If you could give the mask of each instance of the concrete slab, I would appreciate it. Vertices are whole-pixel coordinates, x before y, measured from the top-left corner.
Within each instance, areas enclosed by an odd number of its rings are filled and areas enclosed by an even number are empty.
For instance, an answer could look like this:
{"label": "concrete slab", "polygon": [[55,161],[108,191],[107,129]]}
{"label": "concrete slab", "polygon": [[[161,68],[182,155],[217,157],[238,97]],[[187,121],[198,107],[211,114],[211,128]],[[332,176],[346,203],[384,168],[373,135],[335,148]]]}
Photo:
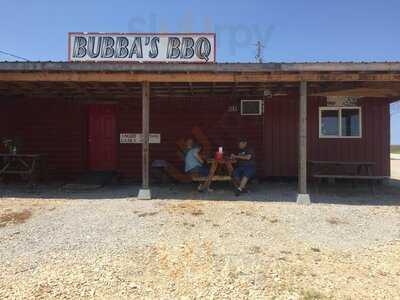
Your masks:
{"label": "concrete slab", "polygon": [[151,198],[151,193],[150,189],[140,189],[138,195],[137,199],[138,198],[140,200],[150,200]]}
{"label": "concrete slab", "polygon": [[296,199],[297,204],[305,205],[309,205],[311,204],[310,195],[308,194],[298,194],[297,197],[297,201]]}

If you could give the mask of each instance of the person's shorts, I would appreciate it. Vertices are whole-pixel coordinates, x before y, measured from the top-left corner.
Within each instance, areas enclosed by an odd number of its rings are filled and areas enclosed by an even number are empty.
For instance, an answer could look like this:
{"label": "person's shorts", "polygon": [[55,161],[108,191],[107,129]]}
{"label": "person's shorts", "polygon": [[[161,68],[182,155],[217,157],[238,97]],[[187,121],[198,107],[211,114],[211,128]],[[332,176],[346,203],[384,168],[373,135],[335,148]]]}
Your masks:
{"label": "person's shorts", "polygon": [[198,166],[188,171],[188,173],[192,174],[197,174],[203,177],[207,177],[209,174],[209,168],[205,165],[201,165],[203,166]]}
{"label": "person's shorts", "polygon": [[254,166],[241,166],[234,169],[233,176],[234,178],[239,179],[243,177],[246,177],[250,179],[256,176],[256,167]]}

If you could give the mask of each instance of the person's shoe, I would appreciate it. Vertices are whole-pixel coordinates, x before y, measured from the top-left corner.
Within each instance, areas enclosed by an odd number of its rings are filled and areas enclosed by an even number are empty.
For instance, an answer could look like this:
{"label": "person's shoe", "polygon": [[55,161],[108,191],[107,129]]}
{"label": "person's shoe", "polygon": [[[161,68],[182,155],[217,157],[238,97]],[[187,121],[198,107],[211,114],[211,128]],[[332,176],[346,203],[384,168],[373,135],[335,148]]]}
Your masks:
{"label": "person's shoe", "polygon": [[250,191],[246,188],[245,188],[241,190],[243,191],[241,192],[246,193],[250,193]]}
{"label": "person's shoe", "polygon": [[235,196],[239,196],[240,195],[242,191],[238,188],[236,188],[235,191]]}
{"label": "person's shoe", "polygon": [[198,192],[200,193],[204,192],[204,190],[202,184],[200,184],[197,189]]}

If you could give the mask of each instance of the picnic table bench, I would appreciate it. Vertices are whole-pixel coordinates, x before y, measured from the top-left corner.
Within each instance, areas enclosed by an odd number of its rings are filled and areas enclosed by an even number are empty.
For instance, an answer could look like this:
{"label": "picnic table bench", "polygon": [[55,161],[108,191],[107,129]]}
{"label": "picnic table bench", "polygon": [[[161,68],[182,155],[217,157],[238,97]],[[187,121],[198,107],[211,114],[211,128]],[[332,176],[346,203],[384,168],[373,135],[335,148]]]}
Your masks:
{"label": "picnic table bench", "polygon": [[386,176],[377,176],[373,175],[372,169],[376,162],[364,161],[320,161],[310,160],[309,163],[310,176],[318,180],[321,182],[324,178],[332,180],[339,179],[353,179],[352,183],[354,187],[354,180],[368,180],[372,182],[370,186],[373,193],[375,193],[375,180],[381,180],[387,178]]}
{"label": "picnic table bench", "polygon": [[[231,180],[231,176],[225,175],[213,175],[211,179],[212,183],[214,181],[229,181]],[[196,175],[193,175],[192,177],[192,181],[197,182],[203,182],[207,181],[209,177],[200,176]]]}
{"label": "picnic table bench", "polygon": [[[153,161],[152,166],[152,178],[160,182],[166,183],[167,177],[171,177],[179,182],[185,183],[192,182],[205,182],[208,180],[212,180],[209,182],[218,181],[231,181],[231,175],[233,171],[232,160],[226,160],[216,161],[213,159],[209,159],[205,162],[210,165],[210,173],[206,176],[202,176],[199,174],[194,173],[194,174],[183,173],[178,169],[171,164],[163,160],[157,160]],[[209,176],[212,172],[212,177]]]}
{"label": "picnic table bench", "polygon": [[39,177],[43,178],[47,176],[47,155],[41,154],[10,154],[0,153],[0,179],[5,175],[10,174],[19,175],[23,179],[27,179],[29,184],[33,184],[35,180]]}
{"label": "picnic table bench", "polygon": [[233,166],[234,160],[227,158],[225,158],[220,160],[214,159],[207,159],[207,163],[210,165],[208,177],[207,175],[206,177],[202,176],[192,175],[192,180],[196,182],[205,182],[208,184],[215,181],[232,181],[232,174],[234,170]]}

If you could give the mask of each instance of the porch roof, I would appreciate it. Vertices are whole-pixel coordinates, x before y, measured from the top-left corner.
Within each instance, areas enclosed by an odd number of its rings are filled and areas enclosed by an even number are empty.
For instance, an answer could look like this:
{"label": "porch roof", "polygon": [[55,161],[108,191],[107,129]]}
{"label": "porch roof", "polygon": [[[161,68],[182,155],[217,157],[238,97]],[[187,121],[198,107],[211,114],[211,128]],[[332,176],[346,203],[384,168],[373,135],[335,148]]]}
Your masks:
{"label": "porch roof", "polygon": [[150,72],[184,73],[191,72],[197,73],[202,72],[229,73],[232,72],[254,72],[258,73],[269,72],[366,72],[400,72],[400,61],[386,62],[298,62],[288,63],[284,62],[276,63],[208,63],[135,63],[81,62],[69,62],[63,61],[57,62],[53,61],[21,62],[17,61],[15,62],[0,62],[0,71],[24,71],[67,72]]}
{"label": "porch roof", "polygon": [[222,63],[199,64],[185,63],[117,63],[72,62],[0,62],[0,95],[7,96],[30,96],[34,95],[50,97],[57,96],[76,98],[86,98],[90,96],[97,99],[106,98],[110,99],[110,94],[116,99],[141,94],[140,82],[150,81],[152,93],[169,97],[179,95],[185,96],[202,95],[237,95],[248,95],[263,96],[264,90],[268,89],[275,95],[282,95],[292,92],[298,92],[299,81],[308,81],[309,95],[316,95],[320,96],[335,95],[381,97],[395,100],[400,97],[400,62],[326,62],[304,63]]}

